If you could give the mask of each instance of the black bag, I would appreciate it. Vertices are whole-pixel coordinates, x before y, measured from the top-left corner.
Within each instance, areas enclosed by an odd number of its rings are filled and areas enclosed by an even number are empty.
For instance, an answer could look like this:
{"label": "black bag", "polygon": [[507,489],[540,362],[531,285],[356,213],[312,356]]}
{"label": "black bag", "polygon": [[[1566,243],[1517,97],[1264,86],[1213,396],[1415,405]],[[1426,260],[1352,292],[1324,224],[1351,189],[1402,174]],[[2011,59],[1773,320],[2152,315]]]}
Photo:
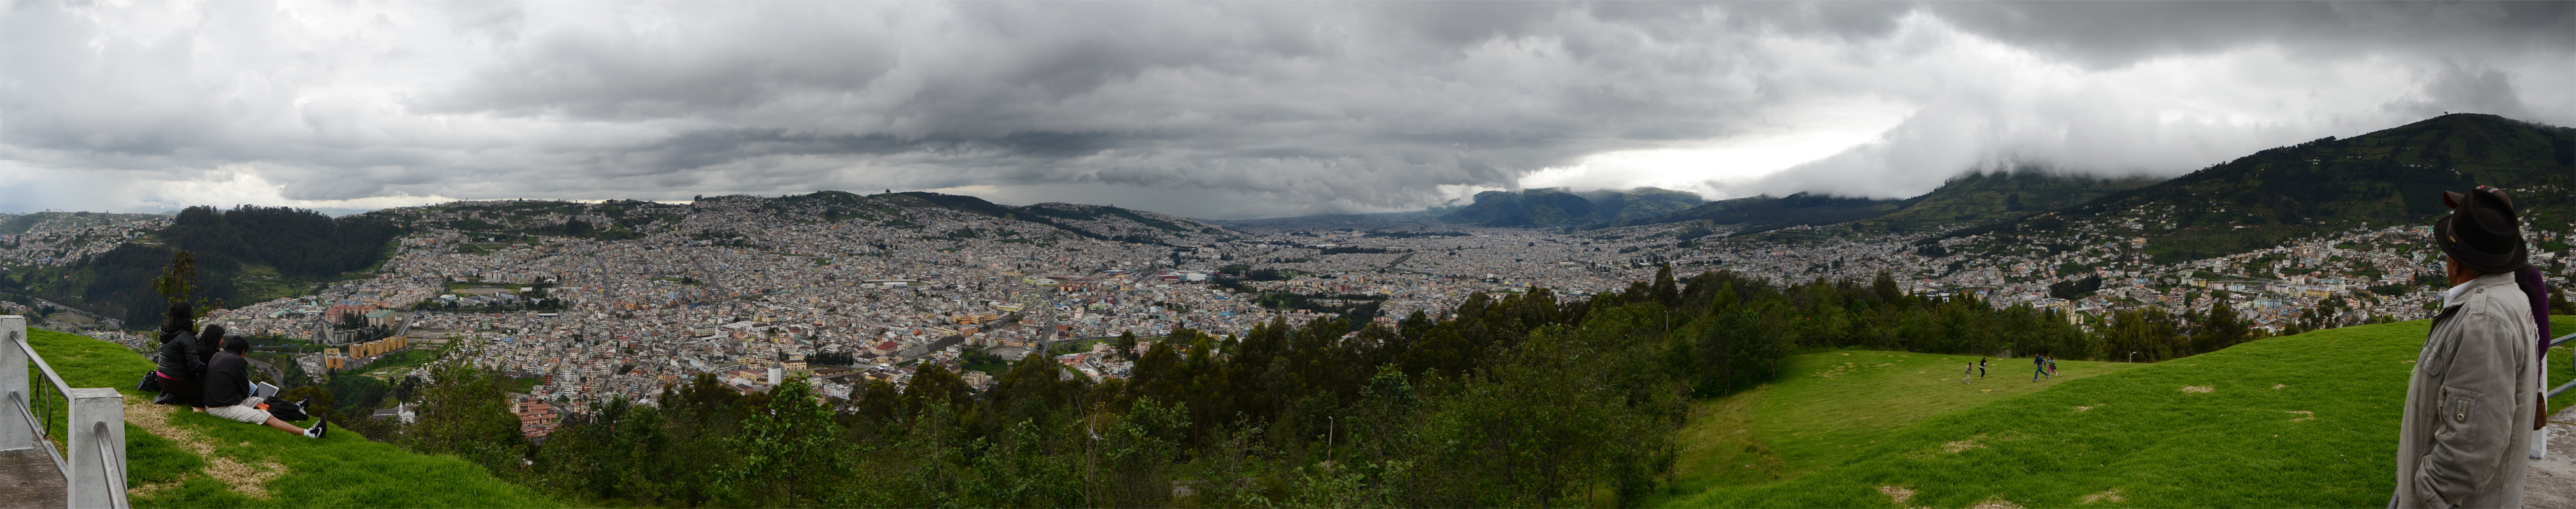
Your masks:
{"label": "black bag", "polygon": [[278,399],[263,400],[262,404],[272,417],[287,421],[301,421],[310,417],[301,404]]}
{"label": "black bag", "polygon": [[160,377],[156,371],[146,371],[136,387],[137,391],[148,392],[161,392],[162,390]]}

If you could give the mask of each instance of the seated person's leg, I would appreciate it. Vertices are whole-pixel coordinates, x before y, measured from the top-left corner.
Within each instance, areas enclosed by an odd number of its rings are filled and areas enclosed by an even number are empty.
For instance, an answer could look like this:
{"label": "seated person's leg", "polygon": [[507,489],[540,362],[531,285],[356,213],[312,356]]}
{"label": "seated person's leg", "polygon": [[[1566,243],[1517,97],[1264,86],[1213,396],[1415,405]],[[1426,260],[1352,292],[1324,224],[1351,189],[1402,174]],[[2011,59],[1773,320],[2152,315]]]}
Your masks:
{"label": "seated person's leg", "polygon": [[276,418],[267,411],[256,408],[264,399],[255,395],[244,400],[240,405],[208,408],[208,413],[224,418],[252,424],[262,424],[283,431],[301,434],[306,433],[306,429]]}
{"label": "seated person's leg", "polygon": [[266,420],[264,424],[273,428],[288,432],[301,434],[306,433],[307,430],[272,416]]}
{"label": "seated person's leg", "polygon": [[267,411],[256,408],[263,399],[255,395],[244,399],[240,404],[231,406],[216,406],[207,408],[208,413],[223,418],[253,424],[264,424],[273,418]]}

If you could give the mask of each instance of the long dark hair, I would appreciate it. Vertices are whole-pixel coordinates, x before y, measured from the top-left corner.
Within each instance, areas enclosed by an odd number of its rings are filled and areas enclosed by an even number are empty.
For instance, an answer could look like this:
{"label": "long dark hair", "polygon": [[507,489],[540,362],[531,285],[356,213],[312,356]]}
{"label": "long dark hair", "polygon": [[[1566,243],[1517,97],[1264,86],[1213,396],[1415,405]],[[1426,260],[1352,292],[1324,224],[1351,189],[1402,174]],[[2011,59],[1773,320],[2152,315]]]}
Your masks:
{"label": "long dark hair", "polygon": [[[230,344],[223,342],[226,338],[226,328],[220,324],[209,324],[198,335],[197,341],[202,345],[222,345],[229,349]],[[231,338],[235,341],[240,341],[240,338]]]}
{"label": "long dark hair", "polygon": [[171,303],[161,326],[161,332],[172,333],[184,331],[191,331],[196,329],[193,305],[183,302]]}

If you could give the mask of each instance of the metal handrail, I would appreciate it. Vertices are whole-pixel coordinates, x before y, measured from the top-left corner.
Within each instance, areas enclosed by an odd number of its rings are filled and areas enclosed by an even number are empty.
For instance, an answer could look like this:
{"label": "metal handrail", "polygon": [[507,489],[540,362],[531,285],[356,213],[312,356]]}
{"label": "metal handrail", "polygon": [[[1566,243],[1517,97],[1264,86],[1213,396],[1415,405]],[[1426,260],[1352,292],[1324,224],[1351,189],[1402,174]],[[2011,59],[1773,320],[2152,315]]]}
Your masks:
{"label": "metal handrail", "polygon": [[123,464],[126,459],[120,455],[110,455],[110,444],[113,435],[103,422],[93,427],[94,434],[98,436],[97,453],[101,459],[102,476],[110,483],[109,490],[113,503],[112,507],[121,508],[131,507],[127,497],[126,477]]}
{"label": "metal handrail", "polygon": [[[113,389],[74,389],[33,347],[31,338],[22,330],[0,331],[0,343],[15,344],[13,355],[23,353],[27,363],[36,367],[28,378],[43,377],[60,401],[38,404],[44,392],[31,384],[20,394],[13,380],[11,393],[0,396],[18,414],[29,421],[31,435],[50,457],[70,488],[67,501],[78,506],[101,505],[120,509],[131,506],[125,491],[128,483],[124,475],[129,467],[123,453],[121,408],[107,398],[122,399]],[[84,431],[97,441],[95,454],[101,465],[97,474],[80,473],[73,467],[79,456],[93,451],[77,450]],[[64,436],[56,437],[49,426],[59,418],[67,421],[81,420],[85,415],[76,403],[86,408],[106,404],[89,430],[79,430],[76,422],[65,422]],[[100,475],[99,484],[90,485],[107,493],[99,493],[84,489],[88,475]],[[105,499],[92,499],[98,495],[104,495]]]}
{"label": "metal handrail", "polygon": [[[37,368],[45,381],[55,389],[54,395],[67,405],[70,400],[71,389],[40,355],[35,351],[24,333],[10,330],[6,335],[6,340],[27,355],[27,360]],[[57,405],[37,405],[36,400],[44,392],[31,390],[27,401],[23,403],[30,417],[37,419],[37,425],[33,426],[33,432],[41,439],[51,444],[52,440],[48,427],[43,424],[52,422],[54,418],[52,407]]]}
{"label": "metal handrail", "polygon": [[[2560,394],[2568,391],[2572,388],[2576,388],[2576,380],[2571,380],[2570,382],[2557,387],[2547,392],[2544,398],[2554,398]],[[2547,341],[2546,348],[2553,348],[2569,342],[2576,339],[2576,332]],[[2547,374],[2543,373],[2542,377],[2545,382]]]}

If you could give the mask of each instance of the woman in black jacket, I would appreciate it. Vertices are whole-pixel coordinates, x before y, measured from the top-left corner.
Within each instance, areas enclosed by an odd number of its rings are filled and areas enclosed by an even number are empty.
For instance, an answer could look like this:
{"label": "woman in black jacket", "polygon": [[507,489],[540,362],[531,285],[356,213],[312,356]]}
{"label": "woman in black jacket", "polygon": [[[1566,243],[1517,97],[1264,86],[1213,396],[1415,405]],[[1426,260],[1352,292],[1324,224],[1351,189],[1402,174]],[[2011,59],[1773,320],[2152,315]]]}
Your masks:
{"label": "woman in black jacket", "polygon": [[[206,348],[201,348],[195,328],[192,306],[185,303],[175,303],[169,308],[159,334],[160,345],[155,376],[159,377],[162,391],[152,403],[194,407],[198,411],[204,411],[200,396],[206,363],[198,353]],[[209,331],[220,333],[220,329]]]}

